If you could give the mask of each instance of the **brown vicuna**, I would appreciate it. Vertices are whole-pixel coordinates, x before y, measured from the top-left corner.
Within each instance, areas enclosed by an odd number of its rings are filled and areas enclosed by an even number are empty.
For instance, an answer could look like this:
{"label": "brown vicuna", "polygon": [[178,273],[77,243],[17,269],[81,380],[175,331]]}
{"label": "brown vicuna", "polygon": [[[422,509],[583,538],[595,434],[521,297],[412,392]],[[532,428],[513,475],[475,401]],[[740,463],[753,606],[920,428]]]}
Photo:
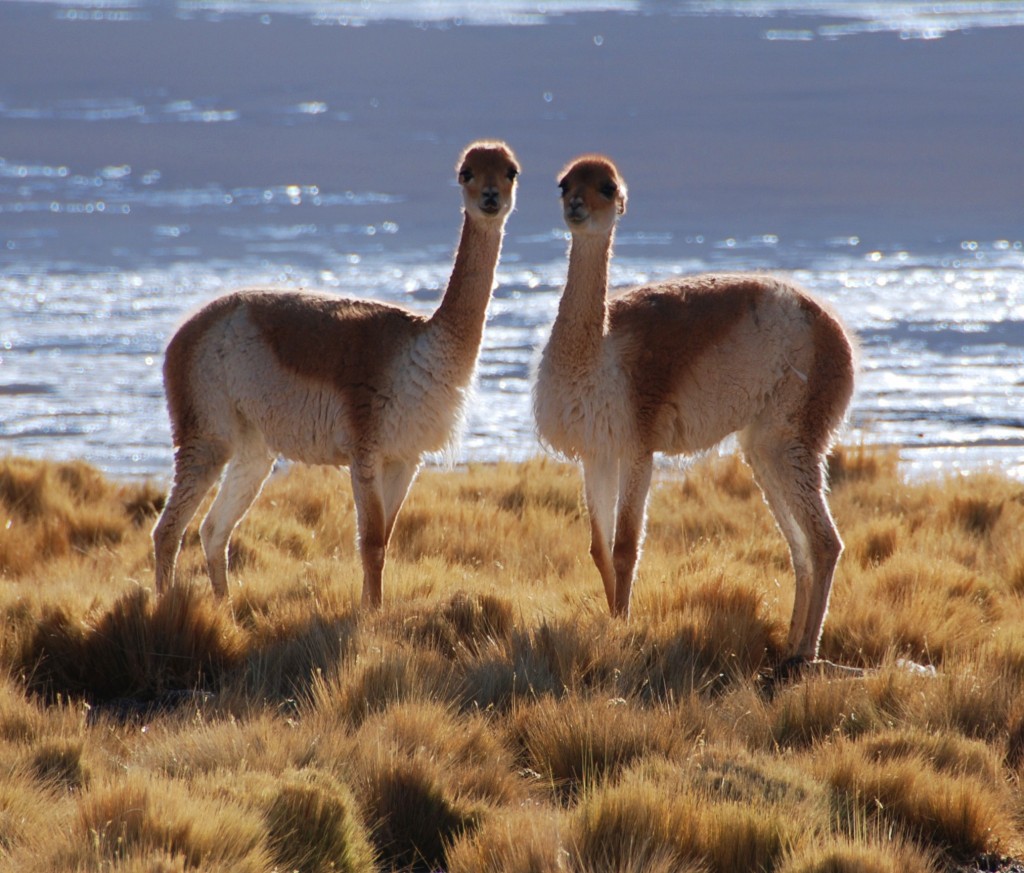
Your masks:
{"label": "brown vicuna", "polygon": [[364,571],[362,594],[363,605],[380,606],[386,549],[400,508],[425,453],[446,450],[456,438],[475,369],[507,217],[513,208],[518,165],[512,151],[502,142],[477,142],[466,148],[457,166],[464,207],[462,231],[450,280],[438,309],[428,318],[388,304],[299,291],[244,289],[216,299],[188,319],[171,339],[165,356],[164,379],[175,451],[173,488],[153,532],[158,593],[173,582],[177,556],[186,526],[226,466],[217,496],[199,532],[214,592],[222,598],[228,591],[227,547],[231,533],[259,493],[277,455],[310,464],[349,465],[356,508],[359,547]]}
{"label": "brown vicuna", "polygon": [[854,345],[837,318],[804,291],[788,282],[762,275],[709,274],[648,285],[608,299],[608,271],[615,226],[626,205],[626,187],[612,161],[591,154],[567,166],[560,179],[563,214],[571,233],[567,281],[553,328],[539,364],[534,392],[534,409],[539,435],[553,449],[581,462],[591,527],[591,554],[600,573],[612,614],[628,617],[635,569],[643,539],[654,452],[689,454],[709,449],[734,432],[790,549],[796,580],[794,608],[788,636],[788,655],[806,661],[816,659],[841,541],[826,503],[825,460],[833,439],[843,420],[854,389]]}

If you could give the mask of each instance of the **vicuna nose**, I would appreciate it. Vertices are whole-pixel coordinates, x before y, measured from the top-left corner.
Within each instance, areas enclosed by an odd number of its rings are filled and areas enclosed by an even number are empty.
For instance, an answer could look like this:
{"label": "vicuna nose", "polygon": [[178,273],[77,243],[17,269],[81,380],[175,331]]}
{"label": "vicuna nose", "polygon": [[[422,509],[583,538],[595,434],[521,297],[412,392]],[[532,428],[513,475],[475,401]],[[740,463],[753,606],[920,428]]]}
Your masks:
{"label": "vicuna nose", "polygon": [[573,195],[568,198],[565,206],[567,215],[574,217],[579,215],[583,212],[585,212],[585,202],[583,197],[579,195]]}
{"label": "vicuna nose", "polygon": [[482,199],[481,206],[485,211],[497,211],[499,207],[499,192],[496,186],[488,186],[482,190],[481,195]]}

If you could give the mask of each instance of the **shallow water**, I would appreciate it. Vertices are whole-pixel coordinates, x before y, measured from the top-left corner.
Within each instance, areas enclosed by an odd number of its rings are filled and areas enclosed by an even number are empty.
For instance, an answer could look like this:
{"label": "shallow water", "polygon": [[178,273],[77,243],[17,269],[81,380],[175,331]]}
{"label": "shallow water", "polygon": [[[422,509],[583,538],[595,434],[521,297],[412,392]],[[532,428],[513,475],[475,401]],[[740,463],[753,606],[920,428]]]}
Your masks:
{"label": "shallow water", "polygon": [[1024,4],[549,3],[427,4],[135,3],[131,4],[0,3],[0,452],[49,458],[87,458],[115,476],[167,476],[171,454],[160,380],[161,349],[184,313],[232,286],[256,283],[316,286],[432,310],[446,282],[459,217],[451,166],[462,144],[477,136],[502,136],[516,147],[525,169],[517,212],[511,218],[479,367],[479,383],[458,460],[519,459],[537,453],[529,405],[529,367],[554,315],[566,267],[553,178],[562,162],[583,150],[606,150],[625,172],[632,197],[617,240],[613,279],[622,286],[705,269],[769,269],[790,275],[833,304],[862,341],[862,373],[846,439],[902,445],[908,470],[923,473],[994,467],[1024,477],[1024,229],[1020,151],[1024,127],[1011,97],[1024,92]]}

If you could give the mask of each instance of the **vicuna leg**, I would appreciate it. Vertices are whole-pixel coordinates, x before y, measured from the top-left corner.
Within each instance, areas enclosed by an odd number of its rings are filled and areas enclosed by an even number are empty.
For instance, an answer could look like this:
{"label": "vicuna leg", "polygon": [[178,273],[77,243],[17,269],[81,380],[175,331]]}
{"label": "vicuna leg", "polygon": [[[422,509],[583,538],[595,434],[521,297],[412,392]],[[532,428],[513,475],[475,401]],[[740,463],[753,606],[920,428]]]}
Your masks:
{"label": "vicuna leg", "polygon": [[817,658],[836,567],[843,550],[843,544],[827,504],[824,476],[824,459],[809,458],[805,461],[810,466],[801,468],[804,484],[801,493],[806,497],[802,507],[805,514],[800,519],[810,542],[814,571],[813,581],[803,633],[796,643],[795,651],[797,655],[811,659]]}
{"label": "vicuna leg", "polygon": [[389,544],[396,520],[414,478],[419,468],[419,463],[402,460],[390,460],[383,465],[383,497],[385,516],[385,547]]}
{"label": "vicuna leg", "polygon": [[174,582],[175,566],[183,535],[189,523],[228,460],[229,454],[224,446],[203,443],[180,445],[175,454],[174,480],[166,503],[153,531],[155,562],[155,581],[157,593],[161,593]]}
{"label": "vicuna leg", "polygon": [[362,605],[376,608],[382,604],[382,580],[387,547],[400,509],[418,469],[418,463],[395,459],[383,462],[364,459],[353,462],[351,469],[352,484],[357,516],[358,544],[364,571]]}
{"label": "vicuna leg", "polygon": [[613,459],[591,459],[583,459],[584,490],[591,527],[591,542],[590,553],[602,579],[610,612],[617,614],[616,574],[612,556],[612,546],[614,529],[618,462]]}
{"label": "vicuna leg", "polygon": [[779,475],[776,462],[772,459],[773,447],[765,448],[743,443],[744,453],[770,510],[789,547],[795,578],[794,603],[787,643],[787,654],[795,654],[796,643],[806,624],[810,590],[813,576],[813,566],[807,540],[790,509],[785,496],[787,488],[784,481]]}
{"label": "vicuna leg", "polygon": [[765,440],[743,439],[743,447],[767,501],[790,547],[795,575],[794,607],[787,644],[788,655],[812,660],[816,660],[836,565],[842,550],[842,543],[826,502],[822,457],[795,442],[767,447]]}
{"label": "vicuna leg", "polygon": [[379,461],[364,460],[352,462],[351,475],[357,521],[358,543],[364,573],[362,595],[362,605],[372,607],[380,607],[382,600],[382,581],[387,541],[387,522],[385,511],[381,465]]}
{"label": "vicuna leg", "polygon": [[215,595],[220,599],[228,594],[228,545],[231,534],[259,494],[273,466],[273,459],[262,439],[254,439],[242,446],[229,464],[216,498],[201,526],[200,533],[208,570]]}
{"label": "vicuna leg", "polygon": [[613,613],[625,618],[629,617],[631,593],[635,569],[644,538],[646,506],[652,476],[653,460],[652,455],[641,455],[628,462],[620,462],[619,493],[613,560],[616,578],[616,600]]}

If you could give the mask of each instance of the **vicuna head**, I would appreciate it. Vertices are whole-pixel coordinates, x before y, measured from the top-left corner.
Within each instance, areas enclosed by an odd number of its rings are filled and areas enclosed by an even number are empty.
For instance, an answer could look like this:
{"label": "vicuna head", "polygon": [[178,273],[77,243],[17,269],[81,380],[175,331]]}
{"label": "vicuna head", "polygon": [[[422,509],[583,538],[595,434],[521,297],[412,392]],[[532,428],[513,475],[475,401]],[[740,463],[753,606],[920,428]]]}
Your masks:
{"label": "vicuna head", "polygon": [[468,146],[457,164],[458,180],[463,192],[464,205],[467,215],[475,219],[502,223],[515,206],[515,184],[519,171],[518,163],[511,149],[502,142],[478,141]]}
{"label": "vicuna head", "polygon": [[596,155],[586,155],[571,162],[561,173],[559,183],[564,219],[573,235],[582,234],[607,235],[613,228],[618,217],[626,212],[627,188],[613,162],[604,156]]}

